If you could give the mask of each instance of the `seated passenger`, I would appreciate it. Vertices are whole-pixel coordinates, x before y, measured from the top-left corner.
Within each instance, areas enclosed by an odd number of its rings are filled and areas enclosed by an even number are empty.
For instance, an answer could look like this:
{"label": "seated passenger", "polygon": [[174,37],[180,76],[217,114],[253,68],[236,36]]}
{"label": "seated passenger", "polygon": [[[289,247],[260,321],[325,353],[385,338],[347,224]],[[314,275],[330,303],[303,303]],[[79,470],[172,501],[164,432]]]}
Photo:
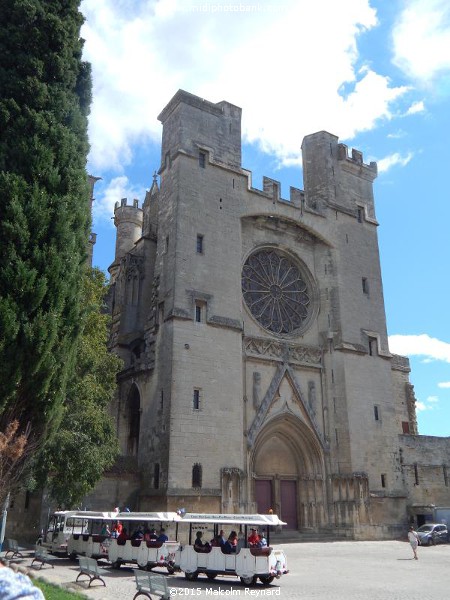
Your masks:
{"label": "seated passenger", "polygon": [[132,533],[131,538],[131,539],[136,540],[142,540],[144,536],[143,529],[142,525],[139,525],[137,529]]}
{"label": "seated passenger", "polygon": [[165,533],[165,529],[161,527],[160,534],[157,538],[156,541],[164,543],[164,542],[168,541],[168,537]]}
{"label": "seated passenger", "polygon": [[237,534],[235,531],[231,531],[230,535],[225,543],[222,547],[222,551],[227,554],[234,553],[236,553],[237,541]]}
{"label": "seated passenger", "polygon": [[257,532],[257,528],[251,528],[251,532],[248,538],[248,542],[250,547],[258,547],[258,546],[260,542],[260,537]]}
{"label": "seated passenger", "polygon": [[158,536],[155,529],[154,528],[150,530],[150,529],[147,528],[144,533],[144,540],[147,541],[156,541],[158,537]]}
{"label": "seated passenger", "polygon": [[210,543],[212,547],[219,547],[223,545],[222,539],[220,535],[216,535],[211,541],[211,543]]}
{"label": "seated passenger", "polygon": [[211,547],[209,543],[207,542],[204,543],[202,540],[202,531],[197,531],[195,540],[194,545],[195,550],[199,552],[207,552],[209,551]]}
{"label": "seated passenger", "polygon": [[230,536],[229,534],[228,540],[233,547],[236,547],[238,537],[236,531],[231,531]]}
{"label": "seated passenger", "polygon": [[101,530],[100,535],[105,536],[110,536],[111,534],[109,527],[107,523],[104,523],[102,526]]}
{"label": "seated passenger", "polygon": [[126,528],[122,528],[121,532],[118,537],[117,539],[117,543],[120,545],[124,545],[128,537]]}
{"label": "seated passenger", "polygon": [[122,525],[120,522],[121,521],[117,521],[113,527],[111,534],[111,537],[116,538],[118,538],[122,531],[123,526]]}
{"label": "seated passenger", "polygon": [[237,550],[236,549],[231,543],[229,539],[227,539],[225,543],[222,546],[222,552],[225,554],[230,554],[235,552]]}
{"label": "seated passenger", "polygon": [[266,536],[265,538],[265,533],[263,530],[260,537],[260,540],[258,546],[259,547],[263,548],[268,546]]}

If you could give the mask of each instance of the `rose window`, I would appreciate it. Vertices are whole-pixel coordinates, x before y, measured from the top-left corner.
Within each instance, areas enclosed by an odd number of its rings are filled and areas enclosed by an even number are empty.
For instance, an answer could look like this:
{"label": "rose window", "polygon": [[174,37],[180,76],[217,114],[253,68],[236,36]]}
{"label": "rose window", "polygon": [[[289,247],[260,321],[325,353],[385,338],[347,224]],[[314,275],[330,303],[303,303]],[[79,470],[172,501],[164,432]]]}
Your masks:
{"label": "rose window", "polygon": [[311,294],[300,270],[293,260],[277,250],[261,250],[251,255],[247,260],[243,268],[242,277],[242,291],[245,302],[252,314],[264,328],[278,334],[291,334],[302,327],[309,316],[310,300]]}

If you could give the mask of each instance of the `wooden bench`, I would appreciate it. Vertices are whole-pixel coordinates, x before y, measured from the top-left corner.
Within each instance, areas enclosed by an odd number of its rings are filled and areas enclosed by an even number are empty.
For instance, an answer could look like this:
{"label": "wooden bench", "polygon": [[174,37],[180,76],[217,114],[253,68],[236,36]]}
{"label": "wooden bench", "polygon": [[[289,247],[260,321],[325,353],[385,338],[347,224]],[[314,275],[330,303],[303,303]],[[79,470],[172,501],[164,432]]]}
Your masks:
{"label": "wooden bench", "polygon": [[17,540],[11,539],[7,539],[7,543],[8,549],[5,554],[5,558],[7,558],[9,553],[12,553],[12,556],[8,558],[19,557],[20,558],[24,558],[19,549],[18,543]]}
{"label": "wooden bench", "polygon": [[134,570],[137,592],[132,600],[134,600],[141,595],[145,595],[152,600],[152,595],[156,596],[164,600],[168,600],[171,598],[166,579],[163,575],[138,570]]}
{"label": "wooden bench", "polygon": [[101,575],[107,572],[99,567],[97,562],[94,558],[84,557],[79,556],[79,564],[80,572],[76,579],[76,583],[81,575],[85,575],[89,577],[89,582],[88,587],[90,587],[91,583],[96,580],[100,580],[104,586],[107,586]]}
{"label": "wooden bench", "polygon": [[49,564],[54,568],[53,562],[55,561],[55,557],[50,554],[46,549],[39,545],[35,549],[35,555],[32,562],[30,566],[33,568],[35,561],[40,563],[39,568],[40,570],[44,564]]}

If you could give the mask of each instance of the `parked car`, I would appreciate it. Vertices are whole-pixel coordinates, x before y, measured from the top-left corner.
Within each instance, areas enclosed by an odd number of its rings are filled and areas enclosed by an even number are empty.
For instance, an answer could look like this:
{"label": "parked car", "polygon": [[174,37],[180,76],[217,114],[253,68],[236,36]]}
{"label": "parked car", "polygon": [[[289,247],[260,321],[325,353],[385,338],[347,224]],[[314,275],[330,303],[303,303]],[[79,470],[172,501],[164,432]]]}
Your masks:
{"label": "parked car", "polygon": [[440,524],[423,524],[417,531],[421,545],[434,545],[440,543],[446,543],[448,540],[448,533],[446,525]]}

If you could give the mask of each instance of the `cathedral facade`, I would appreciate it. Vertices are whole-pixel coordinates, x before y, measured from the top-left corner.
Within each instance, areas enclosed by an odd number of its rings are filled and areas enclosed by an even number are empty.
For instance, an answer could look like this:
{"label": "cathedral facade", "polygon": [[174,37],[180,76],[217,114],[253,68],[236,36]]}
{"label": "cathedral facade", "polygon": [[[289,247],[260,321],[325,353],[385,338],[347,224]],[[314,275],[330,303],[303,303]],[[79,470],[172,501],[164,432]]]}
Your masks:
{"label": "cathedral facade", "polygon": [[124,360],[113,410],[123,455],[92,496],[98,506],[130,505],[136,510],[178,510],[213,512],[276,512],[294,531],[342,531],[355,538],[390,537],[435,503],[450,505],[447,471],[450,458],[448,438],[426,438],[417,435],[414,392],[409,380],[409,359],[389,353],[373,192],[378,167],[325,131],[307,136],[302,143],[304,190],[291,187],[287,198],[282,198],[280,182],[264,177],[262,190],[253,188],[251,172],[241,166],[241,109],[225,101],[215,104],[180,90],[159,115],[163,128],[159,186],[156,176],[141,208],[137,200],[116,202],[114,217],[117,233],[115,260],[111,266],[111,349]]}

